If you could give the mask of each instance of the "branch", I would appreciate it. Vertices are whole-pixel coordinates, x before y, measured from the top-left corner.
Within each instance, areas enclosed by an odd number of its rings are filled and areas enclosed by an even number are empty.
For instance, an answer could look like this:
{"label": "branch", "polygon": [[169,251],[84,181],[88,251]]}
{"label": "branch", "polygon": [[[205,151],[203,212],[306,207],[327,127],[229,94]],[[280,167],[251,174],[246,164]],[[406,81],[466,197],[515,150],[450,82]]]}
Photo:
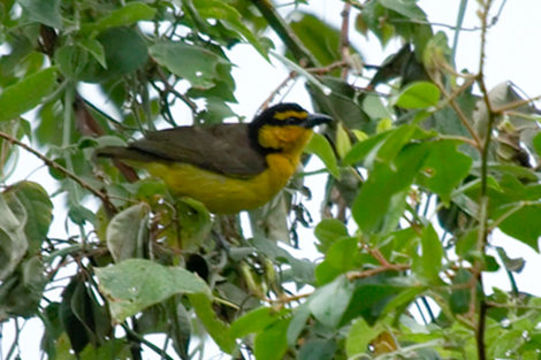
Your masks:
{"label": "branch", "polygon": [[[485,0],[480,16],[482,29],[481,34],[481,44],[479,66],[477,81],[482,93],[485,104],[487,108],[488,117],[486,133],[482,149],[481,160],[481,177],[479,225],[479,235],[477,241],[477,251],[483,255],[488,239],[489,232],[488,225],[488,208],[489,204],[488,189],[488,159],[492,130],[496,115],[491,104],[487,87],[484,81],[484,71],[486,52],[486,41],[488,26],[487,21],[492,0]],[[479,315],[476,327],[476,338],[478,357],[479,360],[486,360],[486,355],[484,337],[485,333],[486,311],[486,306],[482,298],[480,304]],[[470,315],[474,313],[477,293],[477,283],[482,287],[482,276],[481,272],[482,264],[480,260],[476,260],[473,269],[473,278],[477,280],[471,289]]]}
{"label": "branch", "polygon": [[346,276],[350,281],[352,280],[365,278],[370,277],[383,272],[392,271],[401,271],[408,270],[411,266],[408,264],[390,264],[387,266],[381,266],[377,268],[360,271],[352,271],[347,273]]}
{"label": "branch", "polygon": [[348,63],[344,60],[341,60],[328,65],[323,67],[318,67],[306,68],[306,71],[313,73],[317,75],[323,75],[328,73],[338,68],[348,67]]}
{"label": "branch", "polygon": [[[349,57],[349,41],[348,37],[349,31],[349,17],[351,8],[351,4],[346,1],[344,5],[344,8],[341,13],[342,19],[340,38],[339,49],[342,56],[342,60],[346,62]],[[344,79],[346,79],[348,71],[348,67],[343,67],[341,77]]]}
{"label": "branch", "polygon": [[45,165],[62,173],[73,180],[85,189],[89,191],[98,197],[102,200],[106,207],[115,212],[116,212],[116,208],[111,202],[108,195],[106,193],[94,188],[83,179],[64,167],[50,159],[45,156],[36,150],[8,134],[4,132],[0,131],[0,138],[3,138],[9,142],[22,148],[31,153],[37,157],[45,163]]}
{"label": "branch", "polygon": [[524,105],[526,105],[532,103],[541,99],[541,95],[539,95],[532,98],[522,99],[494,108],[493,109],[494,113],[499,114],[501,114],[511,110],[513,110]]}
{"label": "branch", "polygon": [[318,62],[308,50],[288,25],[272,5],[271,1],[267,0],[250,0],[258,9],[267,21],[296,59],[302,66],[319,66]]}
{"label": "branch", "polygon": [[281,296],[277,299],[271,299],[267,298],[264,300],[270,303],[275,303],[282,304],[289,303],[294,301],[298,301],[304,298],[311,296],[314,293],[313,292],[302,294],[291,296]]}
{"label": "branch", "polygon": [[459,119],[475,142],[475,147],[480,151],[482,142],[475,130],[472,126],[470,122],[458,104],[455,99],[459,95],[473,83],[473,79],[467,79],[464,84],[450,94],[446,91],[445,87],[441,82],[436,79],[432,77],[433,82],[437,86],[444,97],[444,101],[437,106],[436,110],[440,110],[444,106],[448,104],[452,107]]}

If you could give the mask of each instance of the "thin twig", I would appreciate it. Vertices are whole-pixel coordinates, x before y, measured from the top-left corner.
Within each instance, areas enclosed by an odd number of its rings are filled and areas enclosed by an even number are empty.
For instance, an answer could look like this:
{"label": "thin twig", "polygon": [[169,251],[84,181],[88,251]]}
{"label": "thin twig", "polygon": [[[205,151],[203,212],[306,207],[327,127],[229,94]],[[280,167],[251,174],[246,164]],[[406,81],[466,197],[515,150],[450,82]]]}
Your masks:
{"label": "thin twig", "polygon": [[513,110],[524,105],[526,105],[532,103],[541,99],[541,95],[539,95],[532,98],[522,99],[497,107],[493,108],[493,112],[497,114],[501,114],[508,111]]}
{"label": "thin twig", "polygon": [[475,143],[475,141],[469,138],[463,136],[453,135],[449,135],[439,134],[438,137],[439,139],[446,140],[454,140],[463,142],[472,146],[472,147],[476,147],[479,145]]}
{"label": "thin twig", "polygon": [[31,153],[37,157],[45,163],[49,167],[56,170],[61,172],[65,175],[73,180],[85,189],[89,191],[98,197],[103,201],[105,205],[116,212],[116,208],[111,202],[107,194],[99,190],[94,188],[84,180],[69,170],[59,164],[48,158],[36,150],[8,134],[4,132],[0,131],[0,137],[3,138],[11,143],[16,145]]}
{"label": "thin twig", "polygon": [[281,90],[283,88],[287,85],[289,81],[293,79],[297,76],[297,72],[290,72],[288,76],[278,85],[264,101],[261,105],[260,104],[259,110],[265,109],[267,108],[274,98]]}
{"label": "thin twig", "polygon": [[267,298],[264,300],[270,303],[275,303],[282,304],[289,303],[294,301],[298,301],[304,298],[311,296],[314,293],[312,292],[308,293],[291,296],[280,296],[280,297],[276,299],[271,299]]}
{"label": "thin twig", "polygon": [[370,277],[383,272],[392,271],[402,271],[410,269],[410,264],[390,264],[387,266],[382,266],[377,268],[360,271],[353,271],[346,273],[346,277],[350,280],[360,279]]}
{"label": "thin twig", "polygon": [[499,217],[487,228],[487,232],[490,233],[495,229],[505,220],[518,211],[525,207],[525,206],[533,204],[532,202],[528,201],[520,201],[517,205],[511,208],[504,213]]}
{"label": "thin twig", "polygon": [[364,247],[367,252],[379,262],[382,266],[387,267],[391,266],[391,263],[386,260],[385,258],[378,249],[373,249],[368,246],[369,245],[364,244]]}
{"label": "thin twig", "polygon": [[[344,3],[344,7],[341,13],[342,19],[341,31],[340,35],[339,50],[342,57],[342,60],[347,62],[347,60],[350,56],[349,51],[349,40],[348,36],[349,32],[349,17],[351,8],[351,4],[347,1]],[[347,78],[348,68],[344,67],[342,70],[341,78],[345,79]]]}
{"label": "thin twig", "polygon": [[[446,103],[448,103],[453,109],[457,115],[459,119],[466,129],[477,145],[475,146],[477,149],[481,149],[481,144],[482,142],[469,120],[463,112],[458,104],[455,99],[461,92],[455,91],[451,94],[448,94],[444,86],[440,82],[433,79],[435,84],[437,85],[444,97]],[[463,90],[465,89],[464,85],[468,84],[470,82],[466,81],[459,89]]]}
{"label": "thin twig", "polygon": [[341,60],[336,62],[335,62],[323,67],[318,67],[306,68],[305,70],[311,73],[318,75],[323,75],[328,73],[338,68],[342,68],[348,66],[348,64],[345,60]]}

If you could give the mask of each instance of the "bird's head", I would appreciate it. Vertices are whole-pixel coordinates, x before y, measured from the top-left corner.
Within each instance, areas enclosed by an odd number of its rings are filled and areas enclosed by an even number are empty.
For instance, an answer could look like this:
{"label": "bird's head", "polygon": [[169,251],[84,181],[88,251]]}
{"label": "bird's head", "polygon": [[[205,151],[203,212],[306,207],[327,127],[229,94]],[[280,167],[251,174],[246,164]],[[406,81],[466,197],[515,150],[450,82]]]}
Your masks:
{"label": "bird's head", "polygon": [[290,103],[281,103],[268,108],[255,117],[250,125],[250,135],[255,144],[266,153],[274,153],[279,152],[300,154],[312,136],[313,128],[317,125],[325,123],[329,123],[333,120],[329,116],[320,114],[310,114],[298,104]]}

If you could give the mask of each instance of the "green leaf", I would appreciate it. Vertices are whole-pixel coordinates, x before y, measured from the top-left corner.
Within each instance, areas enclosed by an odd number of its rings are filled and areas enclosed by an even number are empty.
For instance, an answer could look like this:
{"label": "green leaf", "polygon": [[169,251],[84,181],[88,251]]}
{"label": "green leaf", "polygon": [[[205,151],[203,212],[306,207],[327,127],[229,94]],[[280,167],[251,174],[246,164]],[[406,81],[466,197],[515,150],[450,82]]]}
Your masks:
{"label": "green leaf", "polygon": [[[392,167],[386,164],[377,163],[366,181],[363,185],[359,194],[354,201],[352,209],[353,216],[362,231],[369,232],[373,232],[379,229],[384,225],[387,214],[393,213],[393,208],[402,206],[405,200],[406,192],[423,163],[428,149],[426,144],[412,144],[404,148],[395,161],[395,166]],[[393,199],[396,194],[397,198]]]}
{"label": "green leaf", "polygon": [[522,258],[510,258],[503,247],[496,247],[497,252],[507,271],[509,271],[519,273],[522,271],[526,263],[526,261]]}
{"label": "green leaf", "polygon": [[277,321],[256,336],[254,343],[254,353],[257,360],[282,360],[287,348],[287,341],[286,334],[290,319],[282,319]]}
{"label": "green leaf", "polygon": [[538,155],[541,156],[541,132],[534,137],[532,141],[533,143],[534,148]]}
{"label": "green leaf", "polygon": [[69,209],[68,214],[69,219],[74,223],[78,225],[84,225],[88,222],[90,223],[94,223],[96,218],[94,212],[83,206],[79,204],[72,204]]}
{"label": "green leaf", "polygon": [[102,44],[98,40],[91,38],[84,38],[77,42],[77,45],[81,47],[90,53],[98,62],[103,68],[107,69],[107,64],[105,54],[105,50]]}
{"label": "green leaf", "polygon": [[366,139],[356,143],[344,158],[342,163],[345,165],[352,165],[360,161],[365,159],[372,150],[377,147],[380,147],[382,142],[386,140],[390,135],[393,131],[388,131],[386,132],[377,134]]}
{"label": "green leaf", "polygon": [[8,188],[5,193],[6,201],[10,207],[17,206],[13,203],[15,196],[24,208],[27,215],[27,221],[25,222],[24,229],[28,243],[28,253],[31,255],[38,255],[43,241],[47,236],[52,219],[53,206],[46,191],[40,184],[28,181],[22,181]]}
{"label": "green leaf", "polygon": [[326,88],[331,90],[331,93],[325,92],[321,87],[309,82],[307,87],[313,102],[316,110],[321,113],[327,114],[333,118],[335,122],[340,122],[346,125],[347,129],[360,129],[368,132],[370,125],[369,119],[362,109],[362,106],[358,103],[360,95],[354,87],[342,79],[329,76],[321,76],[317,78]]}
{"label": "green leaf", "polygon": [[342,238],[336,241],[332,244],[327,252],[325,259],[325,262],[329,263],[332,267],[343,273],[362,266],[363,260],[361,253],[359,251],[358,239],[355,237],[349,237],[345,238]]}
{"label": "green leaf", "polygon": [[92,346],[86,346],[82,352],[78,356],[78,360],[85,360],[108,359],[130,359],[131,357],[130,344],[124,339],[115,339],[113,338],[106,342],[102,345],[98,347]]}
{"label": "green leaf", "polygon": [[373,326],[368,325],[366,321],[362,318],[357,318],[359,319],[354,320],[350,328],[347,336],[346,341],[345,347],[348,358],[356,357],[357,355],[366,353],[368,349],[368,346],[375,337],[385,329],[381,324],[377,324]]}
{"label": "green leaf", "polygon": [[467,285],[471,280],[472,276],[470,272],[464,269],[459,269],[456,276],[453,279],[453,284],[455,289],[453,290],[449,299],[449,304],[452,311],[456,314],[461,314],[465,313],[469,310],[471,295],[471,289]]}
{"label": "green leaf", "polygon": [[61,0],[49,0],[45,1],[41,0],[19,0],[18,2],[25,11],[29,14],[29,18],[32,20],[54,28],[61,29],[62,27],[62,19],[60,13],[60,8]]}
{"label": "green leaf", "polygon": [[417,0],[403,0],[399,1],[393,0],[378,0],[379,4],[404,16],[412,20],[426,20],[426,15],[417,4]]}
{"label": "green leaf", "polygon": [[293,317],[292,317],[287,330],[287,344],[291,347],[295,346],[298,338],[302,332],[311,314],[308,302],[304,302],[293,310]]}
{"label": "green leaf", "polygon": [[324,219],[315,227],[314,234],[319,242],[320,243],[316,245],[319,251],[323,253],[326,253],[328,249],[334,242],[340,238],[348,236],[348,232],[346,227],[344,223],[336,219]]}
{"label": "green leaf", "polygon": [[403,292],[408,290],[414,285],[412,279],[405,277],[398,278],[394,272],[389,272],[381,274],[365,279],[356,280],[352,285],[354,288],[353,295],[349,302],[349,306],[343,316],[342,323],[345,323],[361,316],[372,326],[379,320],[387,304]]}
{"label": "green leaf", "polygon": [[426,286],[415,286],[406,289],[398,294],[387,302],[382,313],[387,314],[394,312],[398,313],[402,313],[408,305],[409,305],[419,296],[426,290]]}
{"label": "green leaf", "polygon": [[107,67],[106,76],[113,77],[126,74],[131,73],[142,67],[146,62],[148,58],[148,52],[146,44],[139,34],[134,29],[122,27],[115,27],[101,33],[97,38],[104,47]]}
{"label": "green leaf", "polygon": [[440,90],[433,84],[429,82],[420,81],[411,84],[402,90],[395,102],[395,105],[407,109],[419,109],[426,108],[437,105],[440,98]]}
{"label": "green leaf", "polygon": [[111,320],[107,308],[103,305],[99,304],[93,291],[90,290],[84,281],[81,276],[76,276],[74,280],[76,284],[68,304],[73,314],[79,322],[72,330],[76,332],[86,331],[88,335],[90,342],[95,345],[103,343],[112,330],[111,325]]}
{"label": "green leaf", "polygon": [[137,313],[149,306],[160,302],[175,294],[184,293],[199,293],[210,295],[210,291],[205,282],[191,272],[179,267],[167,267],[148,260],[138,259],[128,259],[116,265],[95,269],[99,282],[99,287],[102,292],[110,301],[110,308],[113,319],[116,323],[121,323],[124,319]]}
{"label": "green leaf", "polygon": [[340,178],[340,174],[337,163],[337,159],[331,146],[325,137],[319,134],[314,133],[312,139],[308,144],[305,149],[306,152],[317,155],[321,159],[332,176],[338,179]]}
{"label": "green leaf", "polygon": [[175,296],[166,301],[167,313],[167,318],[168,322],[166,331],[168,336],[173,340],[173,347],[180,358],[188,358],[188,353],[190,340],[192,333],[192,324],[191,313],[190,315],[183,304],[182,304],[180,296]]}
{"label": "green leaf", "polygon": [[94,24],[85,24],[82,31],[96,31],[100,32],[109,28],[130,25],[139,21],[152,20],[156,12],[156,9],[147,5],[142,2],[134,1],[135,2],[130,2],[115,10],[106,16],[100,18],[98,22]]}
{"label": "green leaf", "polygon": [[251,244],[260,252],[266,256],[280,263],[286,263],[291,266],[293,279],[302,283],[306,283],[310,284],[314,282],[314,264],[306,259],[298,259],[290,254],[289,252],[279,246],[274,242],[262,237],[256,237],[251,240]]}
{"label": "green leaf", "polygon": [[0,121],[10,120],[35,107],[40,104],[44,97],[52,93],[56,83],[56,67],[50,67],[35,73],[27,76],[16,83],[6,88],[0,95],[0,109],[3,109],[0,113]]}
{"label": "green leaf", "polygon": [[235,338],[230,333],[230,329],[227,323],[223,322],[216,314],[213,309],[212,304],[208,296],[202,293],[187,294],[191,304],[195,311],[198,319],[202,322],[209,334],[220,348],[225,352],[232,355],[236,348]]}
{"label": "green leaf", "polygon": [[348,133],[342,124],[338,122],[336,130],[335,147],[337,152],[340,159],[344,158],[346,154],[350,151],[352,146],[350,137]]}
{"label": "green leaf", "polygon": [[426,160],[424,166],[424,173],[427,174],[425,184],[431,191],[439,195],[445,204],[449,204],[451,192],[469,173],[473,161],[472,158],[457,150],[457,143],[453,141],[440,141],[435,143],[431,146]]}
{"label": "green leaf", "polygon": [[343,276],[336,279],[332,282],[324,286],[317,289],[309,298],[309,308],[316,319],[324,325],[334,329],[338,326],[350,302],[354,288],[351,282],[345,277]]}
{"label": "green leaf", "polygon": [[421,238],[421,253],[413,258],[412,270],[419,278],[424,279],[431,283],[439,283],[439,272],[441,271],[443,254],[443,248],[438,235],[430,223],[423,231]]}
{"label": "green leaf", "polygon": [[149,219],[150,207],[145,203],[141,203],[132,206],[115,215],[108,224],[106,232],[106,238],[107,246],[113,258],[117,263],[129,258],[143,257],[145,247],[149,240]]}
{"label": "green leaf", "polygon": [[47,355],[49,359],[56,359],[56,346],[60,337],[63,332],[63,327],[60,321],[59,312],[60,303],[56,302],[51,302],[40,312],[39,317],[43,321],[44,329],[44,333],[41,342],[41,350]]}
{"label": "green leaf", "polygon": [[81,352],[90,341],[90,335],[82,322],[75,314],[72,304],[85,300],[80,297],[85,293],[78,291],[78,289],[85,286],[80,276],[75,275],[64,289],[62,293],[62,301],[59,308],[59,315],[63,328],[69,339],[72,348],[75,353]]}
{"label": "green leaf", "polygon": [[240,338],[252,333],[258,333],[278,320],[286,315],[289,311],[286,309],[277,310],[269,307],[260,307],[244,314],[233,322],[230,328],[230,335],[236,338]]}
{"label": "green leaf", "polygon": [[314,271],[316,280],[316,283],[320,286],[327,284],[335,280],[338,276],[342,274],[342,270],[334,268],[328,261],[323,261],[317,265]]}
{"label": "green leaf", "polygon": [[[536,204],[534,205],[528,205],[521,208],[508,217],[501,223],[499,227],[503,232],[512,237],[513,237],[529,246],[539,253],[539,249],[538,240],[541,235],[541,215],[541,205]],[[496,215],[501,215],[504,211],[509,209],[507,206],[505,209],[501,209]]]}
{"label": "green leaf", "polygon": [[340,60],[341,56],[339,49],[340,35],[339,30],[326,23],[316,16],[304,13],[297,13],[294,20],[289,24],[291,28],[309,51],[318,61],[322,65],[327,65]]}
{"label": "green leaf", "polygon": [[88,55],[87,51],[83,48],[79,46],[73,45],[65,45],[56,50],[54,56],[55,62],[58,66],[61,72],[67,77],[71,78],[76,79],[81,72],[83,71],[88,59]]}
{"label": "green leaf", "polygon": [[264,47],[254,34],[243,22],[243,18],[236,8],[221,0],[197,0],[193,2],[194,7],[197,9],[198,15],[206,19],[215,19],[223,22],[245,38],[264,58],[268,59],[267,49]]}
{"label": "green leaf", "polygon": [[[207,238],[212,229],[212,224],[209,212],[202,203],[194,199],[187,197],[183,197],[176,202],[177,215],[180,232],[180,240],[181,248],[185,251],[196,251]],[[178,235],[178,230],[173,227],[172,232],[174,235]]]}
{"label": "green leaf", "polygon": [[187,44],[179,42],[164,42],[153,44],[149,49],[150,54],[160,65],[164,66],[176,75],[186,79],[191,83],[193,87],[204,89],[208,89],[214,86],[217,80],[221,78],[218,68],[219,64],[230,64],[227,60],[213,52],[199,46]]}
{"label": "green leaf", "polygon": [[25,208],[18,199],[14,199],[8,204],[3,194],[0,197],[0,223],[0,281],[4,280],[8,275],[12,273],[23,257],[28,247],[28,243],[24,231],[24,226],[28,218]]}
{"label": "green leaf", "polygon": [[10,274],[0,285],[0,321],[4,320],[10,317],[19,316],[26,318],[33,316],[37,313],[39,304],[43,296],[43,292],[48,279],[45,276],[45,269],[41,260],[37,255],[23,261],[14,273]]}
{"label": "green leaf", "polygon": [[335,354],[337,346],[336,342],[331,339],[327,340],[319,339],[313,339],[304,343],[301,348],[298,355],[297,359],[302,360],[330,360],[334,359]]}
{"label": "green leaf", "polygon": [[366,161],[369,162],[373,161],[372,159],[385,163],[389,163],[391,161],[397,156],[404,146],[406,144],[409,142],[417,127],[410,125],[403,125],[391,131],[388,137],[382,143],[380,147],[376,147],[371,154],[368,155],[369,160]]}
{"label": "green leaf", "polygon": [[363,109],[367,114],[369,116],[374,119],[388,118],[392,118],[393,114],[391,112],[383,103],[380,97],[375,95],[367,95],[364,99],[363,104]]}

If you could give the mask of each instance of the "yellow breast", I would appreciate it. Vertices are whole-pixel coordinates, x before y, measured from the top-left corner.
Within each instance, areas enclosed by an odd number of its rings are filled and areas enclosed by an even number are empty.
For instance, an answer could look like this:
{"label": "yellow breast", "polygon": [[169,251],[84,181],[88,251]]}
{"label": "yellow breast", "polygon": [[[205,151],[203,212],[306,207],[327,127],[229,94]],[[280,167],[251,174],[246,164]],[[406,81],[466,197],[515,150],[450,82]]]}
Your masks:
{"label": "yellow breast", "polygon": [[295,171],[299,163],[299,156],[292,157],[280,153],[267,155],[266,159],[268,167],[265,171],[249,179],[234,178],[204,170],[189,164],[177,163],[171,165],[160,163],[148,163],[143,165],[153,176],[161,177],[176,195],[191,197],[203,203],[212,213],[235,213],[242,210],[256,208],[271,200],[286,184]]}

